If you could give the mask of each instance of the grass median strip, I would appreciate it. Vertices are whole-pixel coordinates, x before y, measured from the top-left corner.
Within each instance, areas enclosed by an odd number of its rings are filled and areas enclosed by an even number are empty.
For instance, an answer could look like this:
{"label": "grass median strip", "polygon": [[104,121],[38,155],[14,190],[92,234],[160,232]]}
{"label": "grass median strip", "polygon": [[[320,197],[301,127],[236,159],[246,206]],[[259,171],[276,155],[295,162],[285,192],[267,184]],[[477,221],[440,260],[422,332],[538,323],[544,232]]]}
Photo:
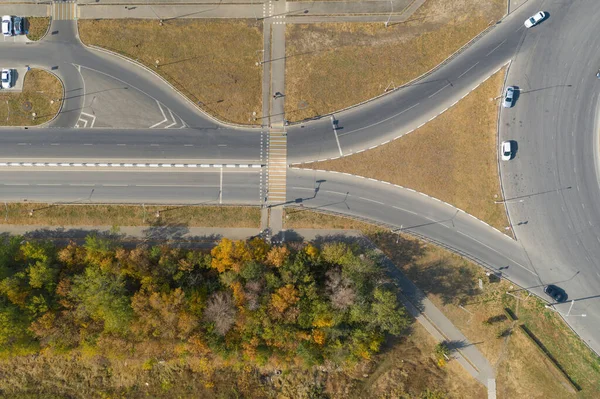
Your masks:
{"label": "grass median strip", "polygon": [[26,22],[27,38],[30,40],[35,41],[39,40],[45,35],[48,30],[50,23],[50,17],[27,17]]}
{"label": "grass median strip", "polygon": [[[84,43],[108,49],[140,62],[151,68],[208,113],[224,121],[245,124],[259,123],[261,115],[261,68],[256,66],[262,45],[262,25],[255,21],[235,20],[179,19],[164,21],[161,27],[155,20],[124,20],[82,20],[78,21],[80,37]],[[256,112],[256,122],[252,113]]]}
{"label": "grass median strip", "polygon": [[497,125],[498,101],[489,101],[499,95],[503,84],[504,69],[494,75],[456,105],[435,119],[410,134],[383,146],[357,154],[333,160],[306,164],[305,168],[330,170],[349,173],[385,181],[411,188],[447,202],[475,216],[502,231],[508,226],[504,205],[495,203],[501,197],[497,167]]}
{"label": "grass median strip", "polygon": [[286,113],[288,121],[296,121],[340,110],[382,94],[388,89],[399,86],[429,71],[494,22],[503,16],[506,10],[506,0],[428,0],[404,23],[392,23],[387,29],[383,23],[324,23],[305,25],[288,23],[286,30]]}
{"label": "grass median strip", "polygon": [[144,206],[140,205],[73,205],[34,203],[7,203],[3,211],[4,217],[0,217],[0,224],[39,225],[50,225],[54,226],[77,225],[93,226],[98,225],[134,226],[169,225],[185,225],[189,227],[235,227],[260,228],[260,209],[256,207],[229,206],[225,207],[211,206],[153,205]]}
{"label": "grass median strip", "polygon": [[0,126],[29,126],[42,124],[54,118],[60,109],[60,103],[59,99],[63,97],[63,90],[61,82],[52,74],[43,70],[37,69],[32,69],[23,76],[17,76],[17,79],[24,79],[22,92],[14,92],[0,91]]}

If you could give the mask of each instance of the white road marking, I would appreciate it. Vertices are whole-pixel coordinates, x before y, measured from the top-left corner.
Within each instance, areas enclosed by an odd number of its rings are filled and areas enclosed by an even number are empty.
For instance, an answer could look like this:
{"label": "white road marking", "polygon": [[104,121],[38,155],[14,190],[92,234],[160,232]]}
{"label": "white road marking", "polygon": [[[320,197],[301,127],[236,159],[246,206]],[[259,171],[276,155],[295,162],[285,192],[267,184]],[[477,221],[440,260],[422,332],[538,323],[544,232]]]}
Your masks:
{"label": "white road marking", "polygon": [[414,108],[420,104],[421,103],[416,103],[410,107],[391,116],[367,126],[358,129],[345,133],[339,134],[340,137],[352,133],[371,128],[385,122],[398,116]]}
{"label": "white road marking", "polygon": [[480,63],[478,62],[477,61],[474,65],[469,68],[464,72],[460,75],[459,75],[457,79],[459,79],[471,70],[477,65]]}
{"label": "white road marking", "polygon": [[505,43],[507,39],[504,39],[502,42],[488,53],[487,52],[486,57],[490,55],[491,54],[503,44]]}
{"label": "white road marking", "polygon": [[[93,115],[83,112],[81,112],[81,115],[84,115],[91,118],[92,119],[90,124],[90,128],[92,128],[94,125],[96,118],[96,117],[97,116]],[[87,125],[87,120],[86,122],[86,127]]]}
{"label": "white road marking", "polygon": [[220,171],[220,181],[219,198],[219,204],[222,204],[223,182],[223,169],[221,166]]}
{"label": "white road marking", "polygon": [[417,213],[400,207],[392,206],[394,208],[401,211],[409,213],[414,215],[418,215]]}
{"label": "white road marking", "polygon": [[343,152],[342,151],[337,133],[337,130],[335,126],[335,120],[333,116],[331,116],[331,120],[332,126],[337,144],[339,150],[340,156],[343,156]]}
{"label": "white road marking", "polygon": [[382,202],[377,201],[370,199],[362,197],[358,197],[359,199],[364,200],[366,201],[375,203],[380,205],[384,205],[384,203]]}
{"label": "white road marking", "polygon": [[427,97],[430,98],[434,96],[450,85],[450,83],[447,84],[437,91],[429,96]]}
{"label": "white road marking", "polygon": [[167,122],[168,119],[165,114],[160,103],[159,104],[158,100],[155,100],[158,106],[160,111],[161,111],[163,118],[163,120],[151,126],[150,127],[150,128],[154,128],[159,125],[165,122]]}
{"label": "white road marking", "polygon": [[177,124],[177,122],[171,110],[169,108],[168,111],[173,121],[174,122],[170,124],[165,127],[166,129],[167,127],[167,129],[176,124]]}
{"label": "white road marking", "polygon": [[537,276],[537,274],[526,267],[517,262],[513,260],[505,254],[502,253],[489,246],[478,240],[469,235],[457,230],[456,229],[457,233],[458,233],[462,235],[471,239],[481,245],[504,257],[523,269],[536,276]]}

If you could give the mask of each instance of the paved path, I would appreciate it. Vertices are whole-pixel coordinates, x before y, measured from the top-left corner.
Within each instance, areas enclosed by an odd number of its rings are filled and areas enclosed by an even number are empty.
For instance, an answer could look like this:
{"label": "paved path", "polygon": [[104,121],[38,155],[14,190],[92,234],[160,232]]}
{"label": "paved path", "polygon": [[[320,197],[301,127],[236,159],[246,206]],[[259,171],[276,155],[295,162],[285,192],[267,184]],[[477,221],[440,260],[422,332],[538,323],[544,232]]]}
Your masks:
{"label": "paved path", "polygon": [[496,398],[495,381],[495,374],[491,365],[481,353],[443,313],[427,298],[426,294],[413,284],[380,250],[375,250],[382,255],[389,274],[395,278],[397,286],[401,289],[400,299],[411,315],[417,319],[438,342],[446,341],[452,343],[448,346],[454,348],[453,356],[471,375],[488,388],[488,398]]}
{"label": "paved path", "polygon": [[[113,232],[121,236],[122,240],[127,243],[135,244],[152,241],[160,242],[168,241],[172,244],[178,244],[190,246],[212,246],[219,240],[224,237],[237,240],[245,240],[260,233],[260,228],[223,228],[191,227],[174,225],[168,226],[121,226],[115,231],[113,226],[67,225],[63,226],[41,225],[0,225],[0,234],[20,235],[30,238],[50,239],[54,241],[65,242],[71,239],[83,241],[86,236],[93,232],[106,234]],[[287,238],[291,240],[313,240],[319,237],[330,236],[343,236],[357,237],[361,235],[361,231],[336,229],[297,229],[289,233]]]}
{"label": "paved path", "polygon": [[[37,238],[50,239],[56,242],[64,243],[70,240],[82,242],[89,233],[112,234],[118,235],[125,245],[134,245],[145,243],[150,245],[168,240],[170,244],[182,247],[210,248],[219,240],[224,237],[241,240],[257,235],[260,231],[256,228],[215,228],[176,226],[123,226],[116,230],[111,226],[81,226],[15,225],[0,225],[0,234],[21,235],[29,239]],[[471,375],[489,388],[495,387],[494,372],[492,367],[479,351],[424,294],[387,257],[383,256],[384,264],[402,292],[400,298],[407,309],[426,329],[438,341],[451,341],[456,347],[453,356]],[[320,237],[335,236],[362,237],[361,231],[336,229],[297,229],[288,231],[286,236],[287,240],[314,240]],[[375,247],[370,241],[363,240],[368,247]],[[271,216],[282,208],[273,208]],[[276,216],[281,220],[281,214]],[[376,251],[383,255],[377,248]]]}

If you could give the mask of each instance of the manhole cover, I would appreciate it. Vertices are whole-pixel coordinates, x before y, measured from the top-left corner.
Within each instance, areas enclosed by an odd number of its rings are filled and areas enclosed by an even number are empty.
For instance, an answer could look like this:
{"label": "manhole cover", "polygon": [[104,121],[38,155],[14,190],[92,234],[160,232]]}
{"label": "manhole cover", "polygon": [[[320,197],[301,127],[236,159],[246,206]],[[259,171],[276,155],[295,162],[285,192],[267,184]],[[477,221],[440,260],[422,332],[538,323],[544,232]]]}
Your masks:
{"label": "manhole cover", "polygon": [[32,103],[28,101],[27,101],[23,103],[22,107],[24,111],[30,111],[32,108]]}

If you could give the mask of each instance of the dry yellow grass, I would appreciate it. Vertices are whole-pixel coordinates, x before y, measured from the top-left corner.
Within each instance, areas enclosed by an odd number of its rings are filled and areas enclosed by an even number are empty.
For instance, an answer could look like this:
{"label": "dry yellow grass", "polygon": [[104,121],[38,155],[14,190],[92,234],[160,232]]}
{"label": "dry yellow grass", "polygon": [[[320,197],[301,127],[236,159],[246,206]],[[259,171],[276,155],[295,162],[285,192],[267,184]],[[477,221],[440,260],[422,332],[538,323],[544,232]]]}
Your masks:
{"label": "dry yellow grass", "polygon": [[[59,205],[36,203],[9,203],[6,208],[1,210],[0,224],[39,225],[51,225],[55,226],[72,225],[84,225],[88,226],[101,225],[131,226],[166,225],[180,225],[206,227],[237,227],[260,228],[260,208],[254,207],[183,206],[170,205],[156,206],[110,205]],[[33,215],[29,215],[31,210],[34,210]],[[158,210],[160,217],[155,217]]]}
{"label": "dry yellow grass", "polygon": [[339,110],[382,94],[388,86],[399,86],[429,71],[503,15],[506,10],[506,0],[427,0],[407,22],[392,25],[386,29],[383,23],[326,23],[306,25],[288,24],[286,28],[286,114],[288,120],[295,121]]}
{"label": "dry yellow grass", "polygon": [[345,172],[385,181],[411,188],[452,204],[486,222],[502,231],[508,226],[504,205],[493,203],[501,197],[497,167],[497,120],[498,102],[489,100],[500,95],[504,77],[504,69],[490,78],[455,106],[414,132],[388,144],[357,154],[334,160],[308,164],[304,167]]}
{"label": "dry yellow grass", "polygon": [[[0,126],[29,126],[42,124],[52,119],[58,113],[61,104],[59,100],[63,95],[63,90],[61,82],[51,73],[37,69],[32,69],[25,74],[24,79],[24,83],[22,92],[4,92],[0,93]],[[24,78],[20,75],[19,80]],[[32,117],[35,112],[36,118]]]}
{"label": "dry yellow grass", "polygon": [[142,63],[156,71],[195,103],[200,105],[205,111],[224,121],[245,124],[258,123],[252,121],[252,113],[256,112],[258,122],[261,116],[261,68],[256,66],[257,50],[262,49],[262,25],[256,21],[232,20],[203,20],[185,19],[169,20],[161,26],[154,20],[79,20],[79,34],[84,43],[101,47],[117,52]]}
{"label": "dry yellow grass", "polygon": [[339,229],[352,230],[371,231],[378,228],[374,225],[349,218],[322,213],[317,212],[298,207],[292,208],[285,208],[284,221],[284,228],[289,229],[298,229],[302,228],[313,229]]}
{"label": "dry yellow grass", "polygon": [[[398,237],[387,232],[369,236],[419,288],[425,291],[428,297],[465,335],[472,342],[476,342],[478,348],[496,370],[498,396],[506,398],[537,397],[562,399],[571,397],[588,398],[600,398],[600,361],[570,329],[556,313],[544,308],[543,303],[534,297],[527,297],[527,292],[514,287],[506,280],[496,283],[490,283],[482,268],[460,257],[433,245],[425,245],[407,236],[397,241]],[[521,323],[525,324],[549,350],[576,383],[583,389],[576,394],[563,386],[563,379],[556,373],[547,360],[516,326]],[[505,306],[520,317],[517,323],[507,318],[486,322],[490,317],[503,316]],[[517,302],[513,297],[505,294],[510,290],[521,299]],[[478,289],[478,278],[484,282],[483,292]],[[499,336],[510,328],[514,331],[506,337]]]}
{"label": "dry yellow grass", "polygon": [[26,17],[26,25],[27,37],[29,40],[36,41],[41,39],[46,33],[48,29],[50,22],[50,17]]}

